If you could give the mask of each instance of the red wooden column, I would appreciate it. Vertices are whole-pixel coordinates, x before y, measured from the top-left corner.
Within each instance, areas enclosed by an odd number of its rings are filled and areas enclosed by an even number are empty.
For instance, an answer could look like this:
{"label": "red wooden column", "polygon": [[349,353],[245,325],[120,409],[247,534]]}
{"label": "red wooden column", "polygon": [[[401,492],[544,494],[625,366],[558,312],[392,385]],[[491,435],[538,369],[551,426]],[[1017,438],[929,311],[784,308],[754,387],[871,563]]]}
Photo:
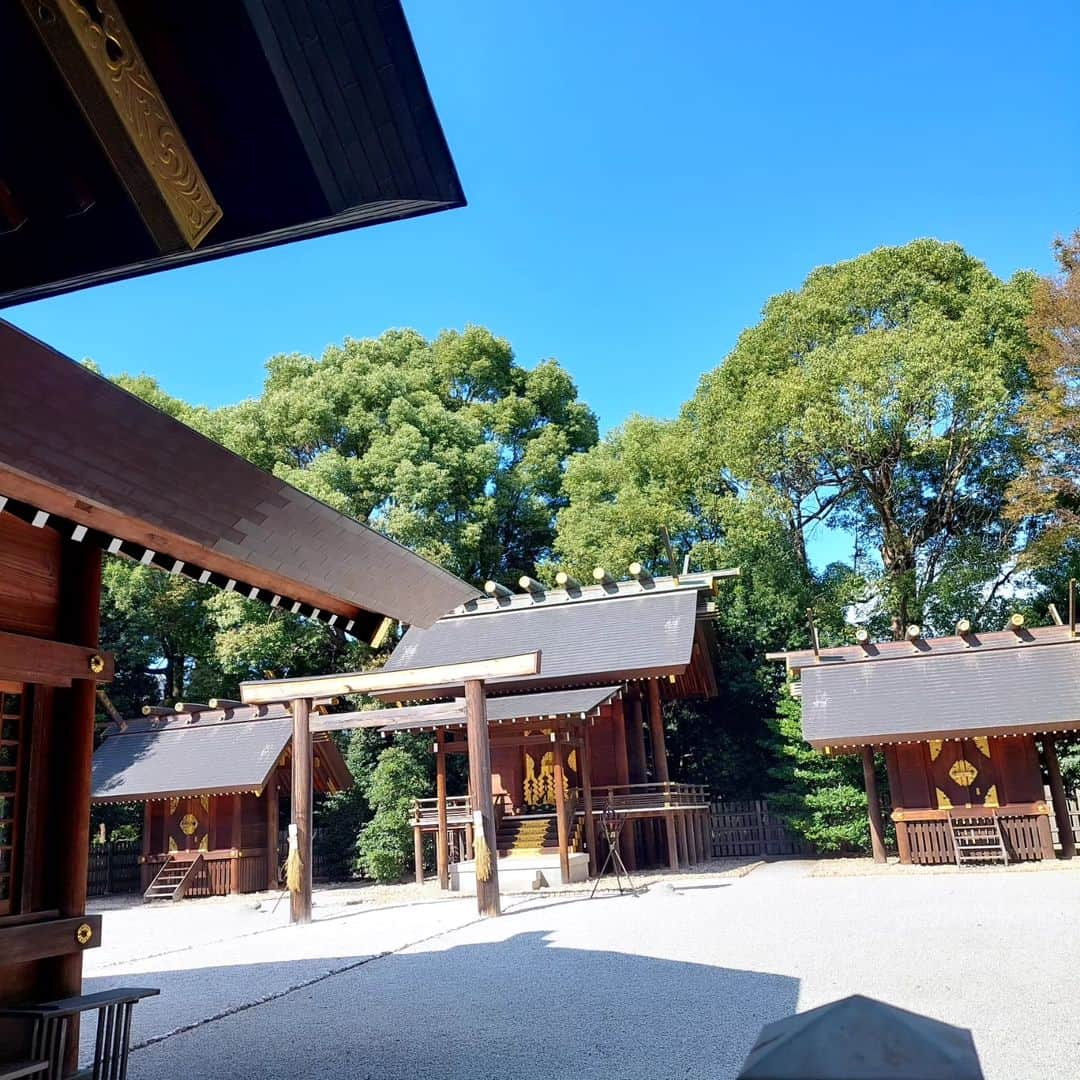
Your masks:
{"label": "red wooden column", "polygon": [[[438,830],[436,838],[436,858],[438,878],[440,889],[449,890],[449,854],[447,812],[447,785],[445,741],[445,734],[440,728],[436,733],[436,787]],[[471,769],[471,747],[470,749],[470,771]]]}
{"label": "red wooden column", "polygon": [[591,766],[590,727],[587,723],[583,728],[580,755],[581,776],[583,799],[583,810],[585,818],[585,834],[589,860],[589,876],[594,877],[598,874],[596,825],[593,813]]}
{"label": "red wooden column", "polygon": [[[625,786],[630,784],[630,769],[626,723],[626,717],[623,700],[621,698],[612,703],[612,722],[613,726],[616,775],[617,784]],[[635,870],[637,866],[636,845],[633,820],[625,824],[620,836],[621,850],[627,870]]]}
{"label": "red wooden column", "polygon": [[[474,820],[482,829],[491,859],[491,873],[488,881],[480,882],[478,874],[476,883],[478,912],[484,916],[497,916],[501,914],[498,874],[498,857],[493,805],[489,733],[486,712],[484,684],[482,680],[466,679],[465,689],[470,787],[473,799]],[[475,836],[474,845],[478,844],[480,837]]]}
{"label": "red wooden column", "polygon": [[1066,793],[1060,770],[1054,737],[1047,735],[1042,738],[1042,746],[1051,792],[1053,810],[1057,824],[1062,856],[1065,860],[1073,858],[1076,853],[1076,844],[1068,806]]}
{"label": "red wooden column", "polygon": [[654,772],[655,780],[660,783],[666,783],[670,780],[669,775],[663,724],[663,714],[659,691],[659,685],[656,679],[649,679],[648,683],[650,731],[652,744]]}
{"label": "red wooden column", "polygon": [[291,921],[295,924],[306,924],[312,920],[312,789],[313,751],[310,729],[310,699],[300,698],[292,702],[293,733],[292,738],[292,772],[291,793],[292,821],[297,827],[297,840],[300,859],[300,890],[290,894]]}
{"label": "red wooden column", "polygon": [[560,866],[560,870],[563,884],[569,884],[570,877],[569,860],[569,825],[566,814],[565,781],[565,744],[558,738],[553,747],[554,765],[553,771]]}
{"label": "red wooden column", "polygon": [[423,846],[422,831],[418,824],[414,826],[414,863],[415,879],[416,883],[422,885],[424,881],[423,858]]}
{"label": "red wooden column", "polygon": [[901,864],[911,864],[910,846],[906,822],[902,819],[903,807],[897,804],[902,802],[902,790],[899,766],[895,745],[887,745],[884,749],[890,792],[890,799],[897,840],[898,857]]}
{"label": "red wooden column", "polygon": [[279,885],[278,871],[279,867],[278,835],[279,831],[279,805],[278,776],[279,766],[275,766],[267,782],[263,795],[265,802],[266,825],[267,873],[267,889],[276,890]]}
{"label": "red wooden column", "polygon": [[240,890],[240,858],[242,846],[242,798],[240,794],[234,794],[232,802],[230,875],[229,894],[238,894]]}
{"label": "red wooden column", "polygon": [[874,862],[883,864],[887,861],[884,843],[884,831],[874,765],[874,755],[872,746],[862,746],[862,761],[864,781],[868,803],[868,816]]}

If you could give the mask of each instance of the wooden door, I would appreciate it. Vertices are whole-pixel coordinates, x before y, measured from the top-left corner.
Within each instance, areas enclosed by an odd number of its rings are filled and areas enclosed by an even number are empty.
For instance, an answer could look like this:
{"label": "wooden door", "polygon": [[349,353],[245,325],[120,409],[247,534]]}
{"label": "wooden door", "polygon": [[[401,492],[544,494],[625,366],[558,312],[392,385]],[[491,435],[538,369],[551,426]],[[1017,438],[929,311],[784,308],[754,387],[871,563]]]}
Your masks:
{"label": "wooden door", "polygon": [[19,851],[18,840],[21,821],[23,775],[25,771],[25,755],[27,751],[26,725],[24,715],[27,697],[22,684],[0,682],[0,916],[13,912]]}
{"label": "wooden door", "polygon": [[939,809],[979,806],[995,807],[999,805],[999,780],[997,766],[991,755],[990,744],[986,738],[959,740],[931,740],[928,745],[931,776]]}
{"label": "wooden door", "polygon": [[210,803],[209,796],[170,798],[166,824],[168,851],[207,851],[209,847],[209,809]]}

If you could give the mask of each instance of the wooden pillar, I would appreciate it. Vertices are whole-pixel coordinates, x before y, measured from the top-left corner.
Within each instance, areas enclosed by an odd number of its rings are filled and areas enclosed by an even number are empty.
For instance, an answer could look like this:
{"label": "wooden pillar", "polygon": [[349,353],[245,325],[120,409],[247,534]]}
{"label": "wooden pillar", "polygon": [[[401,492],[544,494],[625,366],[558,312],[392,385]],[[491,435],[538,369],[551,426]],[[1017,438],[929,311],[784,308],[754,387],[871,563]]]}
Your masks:
{"label": "wooden pillar", "polygon": [[635,696],[627,700],[627,719],[629,730],[628,744],[630,755],[630,782],[634,784],[644,783],[647,779],[647,758],[645,744],[642,703],[640,696]]}
{"label": "wooden pillar", "polygon": [[665,814],[665,829],[669,868],[673,870],[679,870],[678,843],[674,812],[668,810]]}
{"label": "wooden pillar", "polygon": [[898,759],[895,745],[887,745],[884,749],[890,792],[890,802],[896,834],[899,860],[901,864],[911,864],[910,846],[906,823],[903,819],[902,790]]}
{"label": "wooden pillar", "polygon": [[420,826],[418,824],[414,826],[414,861],[415,879],[416,883],[422,885],[424,881],[423,856],[423,838]]}
{"label": "wooden pillar", "polygon": [[657,833],[655,820],[650,818],[643,818],[640,823],[643,831],[645,863],[649,866],[654,866],[658,865],[657,846]]}
{"label": "wooden pillar", "polygon": [[465,825],[465,857],[467,861],[473,860],[474,856],[473,824],[470,822]]}
{"label": "wooden pillar", "polygon": [[264,790],[266,821],[267,875],[267,889],[276,890],[279,886],[278,870],[279,864],[278,836],[279,832],[279,811],[278,766],[272,772]]}
{"label": "wooden pillar", "polygon": [[[619,699],[612,704],[612,721],[614,736],[616,783],[623,786],[630,784],[630,769],[626,723],[626,713],[623,700]],[[620,837],[620,852],[629,871],[637,868],[636,846],[633,822],[624,824]]]}
{"label": "wooden pillar", "polygon": [[484,916],[497,916],[501,914],[498,876],[498,857],[493,807],[490,748],[484,685],[481,680],[470,679],[465,681],[465,689],[470,787],[473,798],[474,822],[481,829],[490,854],[491,872],[488,881],[476,881],[478,912]]}
{"label": "wooden pillar", "polygon": [[587,724],[583,729],[583,734],[579,756],[582,791],[586,843],[588,852],[590,878],[597,876],[599,869],[597,854],[597,843],[596,824],[593,813],[591,769],[590,728]]}
{"label": "wooden pillar", "polygon": [[1051,791],[1053,810],[1057,824],[1062,858],[1071,859],[1076,855],[1076,843],[1068,806],[1067,797],[1062,777],[1054,737],[1047,735],[1042,737],[1042,749]]}
{"label": "wooden pillar", "polygon": [[557,740],[553,747],[554,755],[554,779],[556,815],[561,878],[564,885],[569,884],[570,877],[569,858],[569,831],[566,813],[565,782],[565,744]]}
{"label": "wooden pillar", "polygon": [[862,759],[864,782],[868,804],[868,816],[874,862],[883,864],[887,861],[884,843],[884,831],[874,766],[874,755],[872,746],[862,746]]}
{"label": "wooden pillar", "polygon": [[232,800],[231,847],[229,893],[238,894],[240,890],[240,857],[242,846],[242,795],[235,793]]}
{"label": "wooden pillar", "polygon": [[152,821],[152,811],[153,803],[148,799],[144,804],[143,817],[143,827],[141,845],[140,881],[141,887],[140,891],[145,892],[148,887],[153,876],[150,872],[150,864],[146,861],[150,853]]}
{"label": "wooden pillar", "polygon": [[675,817],[678,847],[679,861],[680,868],[688,866],[690,862],[688,848],[685,817],[685,813],[681,812],[675,812]]}
{"label": "wooden pillar", "polygon": [[295,924],[310,923],[312,915],[312,788],[313,752],[310,728],[310,699],[298,698],[292,702],[293,733],[291,750],[292,766],[291,796],[292,822],[296,827],[298,848],[300,859],[300,889],[290,894],[291,921]]}
{"label": "wooden pillar", "polygon": [[654,777],[657,782],[666,784],[669,780],[669,774],[663,724],[663,714],[659,691],[659,684],[656,679],[650,679],[648,683],[650,729],[653,753]]}
{"label": "wooden pillar", "polygon": [[[57,854],[47,862],[47,894],[62,917],[75,917],[85,913],[90,827],[90,804],[96,685],[92,677],[74,680],[70,689],[56,689],[54,697],[52,754],[52,798],[49,806],[48,849]],[[102,551],[90,544],[67,542],[62,549],[58,638],[63,642],[95,648],[99,645],[100,621],[99,615]],[[83,959],[81,950],[48,963],[47,985],[35,988],[43,998],[60,998],[81,993]],[[64,1074],[75,1071],[79,1043],[78,1022],[74,1017],[69,1029]]]}
{"label": "wooden pillar", "polygon": [[[443,890],[449,890],[449,852],[447,814],[447,802],[446,753],[444,743],[444,733],[441,729],[436,732],[436,780],[437,820],[438,828],[436,842],[436,858],[439,887]],[[470,744],[470,771],[471,767],[471,742]]]}

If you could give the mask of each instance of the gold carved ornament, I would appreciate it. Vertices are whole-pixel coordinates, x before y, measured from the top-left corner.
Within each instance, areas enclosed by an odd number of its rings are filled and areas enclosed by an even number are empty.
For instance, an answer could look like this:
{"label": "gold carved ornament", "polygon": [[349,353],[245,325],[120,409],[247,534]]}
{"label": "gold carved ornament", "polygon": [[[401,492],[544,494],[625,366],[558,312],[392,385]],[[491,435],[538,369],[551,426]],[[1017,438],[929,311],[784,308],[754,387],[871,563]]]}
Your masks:
{"label": "gold carved ornament", "polygon": [[189,837],[194,835],[198,828],[198,820],[193,814],[189,813],[183,816],[179,823],[179,828],[184,835]]}
{"label": "gold carved ornament", "polygon": [[77,929],[75,935],[77,943],[81,946],[85,946],[93,939],[93,931],[91,926],[87,923],[81,923]]}
{"label": "gold carved ornament", "polygon": [[78,48],[101,88],[105,91],[115,113],[183,241],[192,249],[197,247],[223,215],[212,194],[114,0],[22,0],[69,85],[63,27]]}
{"label": "gold carved ornament", "polygon": [[952,780],[960,786],[965,787],[970,787],[978,775],[978,770],[969,762],[963,758],[959,758],[950,768],[948,774]]}

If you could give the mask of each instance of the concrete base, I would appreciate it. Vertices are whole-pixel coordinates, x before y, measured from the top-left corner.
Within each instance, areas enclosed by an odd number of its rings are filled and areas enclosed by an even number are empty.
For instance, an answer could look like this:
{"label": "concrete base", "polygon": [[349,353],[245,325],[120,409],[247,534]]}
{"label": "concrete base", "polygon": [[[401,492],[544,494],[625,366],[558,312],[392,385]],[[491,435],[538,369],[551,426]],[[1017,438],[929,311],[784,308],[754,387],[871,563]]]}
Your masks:
{"label": "concrete base", "polygon": [[[539,873],[541,880],[540,888],[585,881],[588,877],[588,855],[582,852],[569,854],[569,881],[563,882],[558,855],[528,856],[509,856],[498,860],[500,890],[519,892],[528,891],[536,887]],[[463,861],[451,864],[449,869],[450,889],[464,894],[476,895],[475,861]]]}

